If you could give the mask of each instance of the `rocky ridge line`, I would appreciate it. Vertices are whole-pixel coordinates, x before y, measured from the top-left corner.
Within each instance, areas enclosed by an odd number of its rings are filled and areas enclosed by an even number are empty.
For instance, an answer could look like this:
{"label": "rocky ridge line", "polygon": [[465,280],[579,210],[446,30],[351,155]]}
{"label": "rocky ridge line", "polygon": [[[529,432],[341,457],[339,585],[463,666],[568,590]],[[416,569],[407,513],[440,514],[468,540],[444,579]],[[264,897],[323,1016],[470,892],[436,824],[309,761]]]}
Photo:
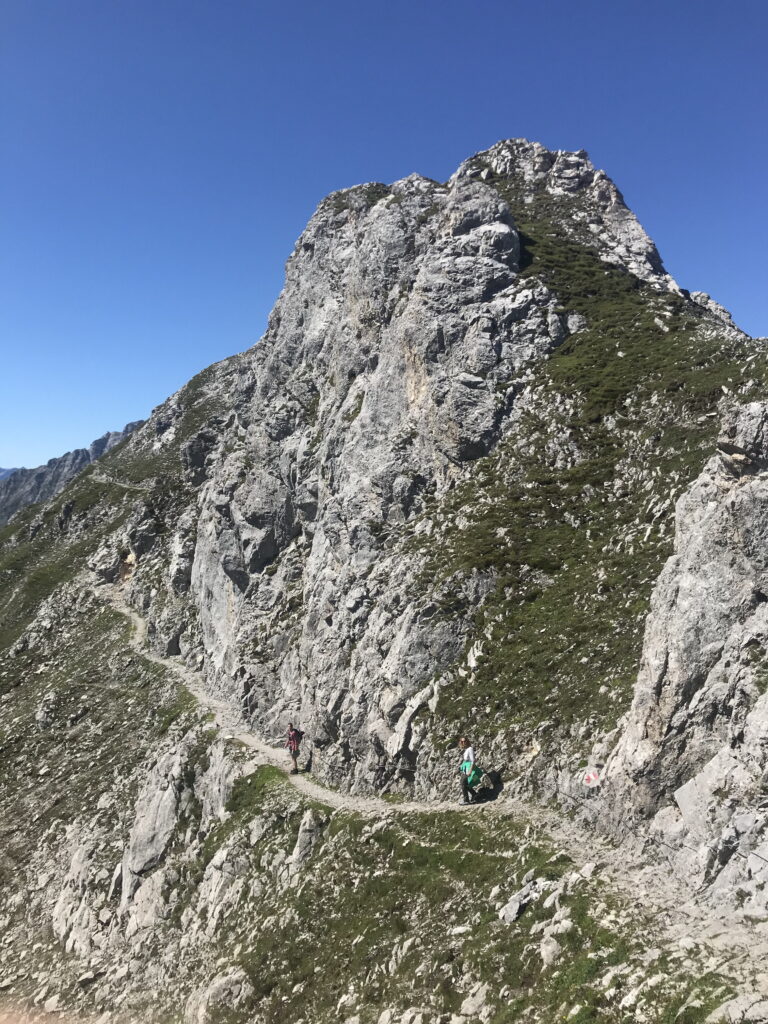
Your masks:
{"label": "rocky ridge line", "polygon": [[120,431],[110,431],[91,443],[88,448],[78,449],[49,460],[46,464],[32,469],[23,468],[0,471],[0,525],[4,524],[19,510],[29,505],[47,501],[62,491],[70,481],[89,465],[126,439],[135,430],[145,421],[135,421],[128,424]]}

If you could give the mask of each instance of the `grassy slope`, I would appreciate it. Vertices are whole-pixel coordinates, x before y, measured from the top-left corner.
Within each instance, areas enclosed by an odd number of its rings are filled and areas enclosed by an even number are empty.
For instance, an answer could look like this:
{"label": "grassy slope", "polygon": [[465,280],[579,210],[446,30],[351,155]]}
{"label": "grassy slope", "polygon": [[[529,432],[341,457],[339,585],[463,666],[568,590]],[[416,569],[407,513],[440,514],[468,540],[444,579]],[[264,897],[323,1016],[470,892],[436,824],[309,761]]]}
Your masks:
{"label": "grassy slope", "polygon": [[442,583],[445,615],[461,609],[463,581],[473,573],[487,574],[496,582],[492,596],[476,614],[473,642],[483,643],[478,668],[465,679],[457,673],[440,701],[438,729],[448,734],[461,721],[487,736],[507,727],[527,733],[544,720],[567,727],[589,719],[596,728],[610,727],[627,704],[638,665],[644,622],[653,585],[672,547],[674,502],[712,454],[718,425],[717,409],[725,390],[751,399],[766,395],[766,356],[752,343],[734,339],[707,326],[699,309],[683,296],[656,293],[624,271],[601,262],[596,253],[566,238],[558,223],[569,211],[548,196],[522,206],[513,181],[492,181],[517,214],[522,234],[524,275],[544,281],[561,301],[561,310],[585,316],[588,327],[570,336],[537,374],[527,412],[498,448],[475,466],[469,479],[425,515],[435,523],[430,538],[411,543],[426,553],[425,581]]}
{"label": "grassy slope", "polygon": [[[191,431],[213,413],[215,403],[205,391],[211,373],[204,373],[182,390],[180,422],[172,443],[157,453],[133,437],[79,475],[50,503],[21,510],[0,532],[0,761],[5,769],[0,795],[0,892],[11,899],[1,927],[24,934],[31,922],[44,920],[43,889],[25,905],[12,900],[30,856],[42,845],[54,852],[70,822],[92,814],[94,835],[104,836],[129,824],[137,781],[133,773],[158,744],[188,721],[193,703],[174,678],[130,651],[125,618],[89,600],[77,578],[105,539],[116,546],[135,513],[155,518],[160,534],[184,498],[179,449]],[[46,944],[25,962],[19,992],[33,984],[31,969],[37,959],[61,954],[44,929],[34,934]],[[118,792],[125,822],[98,808],[101,795]],[[115,856],[102,843],[108,874],[101,884],[108,886]],[[46,721],[36,721],[36,712],[46,711]]]}
{"label": "grassy slope", "polygon": [[[72,605],[49,616],[42,639],[16,657],[0,662],[0,750],[4,763],[14,770],[2,787],[3,821],[22,831],[25,845],[55,822],[65,822],[93,810],[99,797],[117,775],[128,777],[143,757],[147,748],[168,732],[171,725],[193,706],[192,700],[161,667],[134,654],[128,643],[129,623],[113,610],[88,601],[76,606],[77,593],[64,593]],[[45,706],[49,719],[37,723],[35,713]]]}
{"label": "grassy slope", "polygon": [[[28,999],[64,967],[61,947],[51,940],[48,882],[61,867],[61,854],[69,848],[68,828],[74,821],[88,822],[86,834],[92,836],[91,868],[102,904],[130,822],[139,779],[136,770],[170,730],[189,727],[192,700],[162,668],[134,654],[128,646],[129,623],[113,610],[85,600],[74,588],[65,589],[58,611],[52,608],[35,641],[14,658],[0,659],[0,762],[4,766],[0,798],[0,929],[9,938],[0,953],[0,973],[19,971],[18,983],[9,991],[16,998]],[[71,1000],[80,994],[74,979],[83,965],[75,962],[63,990]]]}
{"label": "grassy slope", "polygon": [[146,515],[154,515],[160,523],[172,520],[189,493],[183,478],[182,447],[210,419],[223,412],[225,404],[222,392],[229,377],[238,372],[239,356],[203,370],[180,390],[171,441],[159,443],[149,433],[129,436],[67,485],[63,492],[47,504],[30,506],[18,513],[10,523],[0,529],[0,652],[11,646],[32,619],[38,606],[62,584],[72,580],[106,537],[114,534],[126,523],[139,502],[146,505]]}
{"label": "grassy slope", "polygon": [[81,570],[86,559],[95,552],[102,539],[125,523],[137,496],[119,487],[95,480],[93,467],[88,467],[56,498],[43,506],[31,506],[18,513],[10,523],[0,529],[0,652],[11,646],[31,621],[39,605],[61,585],[71,580]]}
{"label": "grassy slope", "polygon": [[[231,863],[248,862],[247,874],[259,887],[241,892],[236,910],[222,914],[212,939],[220,956],[226,949],[245,970],[255,990],[255,1005],[240,1012],[222,1011],[221,1021],[247,1020],[256,1011],[265,1024],[282,1024],[302,1016],[319,1024],[358,1014],[362,1024],[375,1024],[383,1006],[400,1010],[419,1005],[434,1015],[458,1011],[472,984],[488,983],[492,1024],[511,1024],[527,1012],[532,1020],[557,1021],[577,1007],[571,1021],[634,1021],[634,1009],[618,1010],[616,1003],[643,978],[659,971],[667,975],[646,1006],[650,1022],[672,1021],[685,1001],[695,993],[701,1005],[677,1020],[700,1021],[724,994],[722,977],[707,974],[687,979],[675,964],[676,954],[662,951],[651,968],[642,965],[652,924],[639,908],[620,908],[598,881],[578,883],[553,906],[534,901],[513,926],[499,921],[496,906],[517,890],[528,871],[555,882],[574,869],[570,859],[554,850],[545,836],[507,816],[412,814],[375,822],[314,805],[315,816],[325,822],[321,840],[293,887],[279,881],[285,854],[291,853],[305,805],[275,769],[262,768],[238,781],[229,804],[231,818],[213,829],[181,865],[177,909],[160,944],[174,943],[197,911],[197,886],[214,853],[227,845]],[[563,952],[555,966],[545,967],[538,952],[542,928],[559,909],[574,922],[572,930],[558,937]],[[265,823],[263,835],[253,844],[247,838],[254,819]],[[612,968],[621,968],[611,991],[601,982]],[[198,964],[192,959],[182,967],[193,978]],[[495,885],[501,896],[489,898]]]}

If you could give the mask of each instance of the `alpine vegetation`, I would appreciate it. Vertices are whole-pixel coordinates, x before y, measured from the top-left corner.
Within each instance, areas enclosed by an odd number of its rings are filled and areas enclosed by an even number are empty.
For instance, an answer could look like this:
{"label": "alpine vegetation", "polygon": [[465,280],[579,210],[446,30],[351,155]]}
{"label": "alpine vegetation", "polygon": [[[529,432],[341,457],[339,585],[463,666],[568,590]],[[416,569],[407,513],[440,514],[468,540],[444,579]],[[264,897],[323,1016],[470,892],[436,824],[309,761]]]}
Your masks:
{"label": "alpine vegetation", "polygon": [[76,476],[87,466],[128,436],[137,427],[141,425],[141,420],[129,424],[121,431],[110,431],[91,443],[87,449],[77,449],[60,457],[49,460],[46,465],[31,469],[24,468],[0,470],[0,525],[6,523],[14,513],[30,504],[43,502],[55,496]]}
{"label": "alpine vegetation", "polygon": [[210,366],[42,503],[20,507],[0,531],[0,997],[14,1007],[119,1021],[392,1024],[764,1020],[768,1011],[768,835],[766,829],[768,422],[765,342],[748,338],[709,296],[679,288],[613,182],[581,152],[557,152],[513,139],[467,160],[445,184],[414,175],[389,185],[368,183],[327,196],[296,243],[266,334],[250,351]]}

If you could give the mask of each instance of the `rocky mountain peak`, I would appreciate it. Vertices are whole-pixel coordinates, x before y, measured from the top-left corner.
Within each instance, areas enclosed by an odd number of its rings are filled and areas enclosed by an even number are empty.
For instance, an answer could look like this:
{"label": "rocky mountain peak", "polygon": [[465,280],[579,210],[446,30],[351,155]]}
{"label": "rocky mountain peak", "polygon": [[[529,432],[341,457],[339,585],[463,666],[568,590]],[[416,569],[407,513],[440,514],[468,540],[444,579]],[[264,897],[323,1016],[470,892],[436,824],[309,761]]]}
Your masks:
{"label": "rocky mountain peak", "polygon": [[46,464],[32,469],[23,468],[15,470],[0,471],[0,525],[4,524],[19,510],[31,504],[48,500],[56,495],[82,470],[129,436],[144,421],[135,421],[126,425],[122,431],[110,431],[91,443],[88,448],[76,449],[61,456],[50,459]]}
{"label": "rocky mountain peak", "polygon": [[[12,766],[0,794],[0,989],[51,1011],[87,1007],[107,1020],[280,1021],[299,996],[316,1024],[404,1024],[557,1018],[654,1020],[662,1013],[701,1022],[737,984],[749,991],[746,967],[730,988],[691,938],[658,928],[663,914],[638,917],[637,892],[664,875],[654,895],[668,910],[684,902],[685,876],[707,886],[719,878],[732,907],[754,854],[768,860],[768,813],[764,813],[768,585],[765,567],[768,357],[706,299],[677,290],[617,189],[586,157],[512,139],[470,159],[444,184],[414,174],[388,185],[368,182],[323,199],[294,248],[266,334],[257,345],[198,374],[119,445],[94,445],[99,456],[47,503],[20,511],[0,533],[0,751]],[[456,807],[457,737],[470,734],[489,783],[490,815]],[[625,860],[594,837],[596,820],[622,839],[628,808],[644,860],[614,892],[604,887],[603,863]],[[323,786],[280,772],[287,722],[303,730],[302,763]],[[555,814],[552,841],[540,834],[542,816],[523,799],[543,797],[590,824],[589,831]],[[676,849],[677,881],[647,862],[655,835]],[[764,874],[756,872],[743,898],[766,921]]]}
{"label": "rocky mountain peak", "polygon": [[549,150],[539,143],[520,138],[502,141],[464,162],[453,176],[505,183],[507,195],[518,219],[523,222],[531,218],[555,220],[575,241],[594,248],[606,262],[623,267],[655,288],[677,292],[679,287],[665,270],[657,249],[625,202],[621,192],[604,171],[595,168],[585,151]]}

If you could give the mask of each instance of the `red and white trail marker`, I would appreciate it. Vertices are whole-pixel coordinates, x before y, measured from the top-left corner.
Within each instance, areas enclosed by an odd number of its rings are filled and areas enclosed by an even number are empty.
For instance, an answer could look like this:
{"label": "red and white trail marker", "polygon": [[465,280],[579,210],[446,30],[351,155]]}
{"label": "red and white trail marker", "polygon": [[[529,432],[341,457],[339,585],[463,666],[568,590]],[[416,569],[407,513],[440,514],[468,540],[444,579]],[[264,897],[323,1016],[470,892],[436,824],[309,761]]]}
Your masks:
{"label": "red and white trail marker", "polygon": [[582,780],[584,785],[589,788],[594,788],[600,784],[601,780],[599,769],[591,766],[586,769]]}

